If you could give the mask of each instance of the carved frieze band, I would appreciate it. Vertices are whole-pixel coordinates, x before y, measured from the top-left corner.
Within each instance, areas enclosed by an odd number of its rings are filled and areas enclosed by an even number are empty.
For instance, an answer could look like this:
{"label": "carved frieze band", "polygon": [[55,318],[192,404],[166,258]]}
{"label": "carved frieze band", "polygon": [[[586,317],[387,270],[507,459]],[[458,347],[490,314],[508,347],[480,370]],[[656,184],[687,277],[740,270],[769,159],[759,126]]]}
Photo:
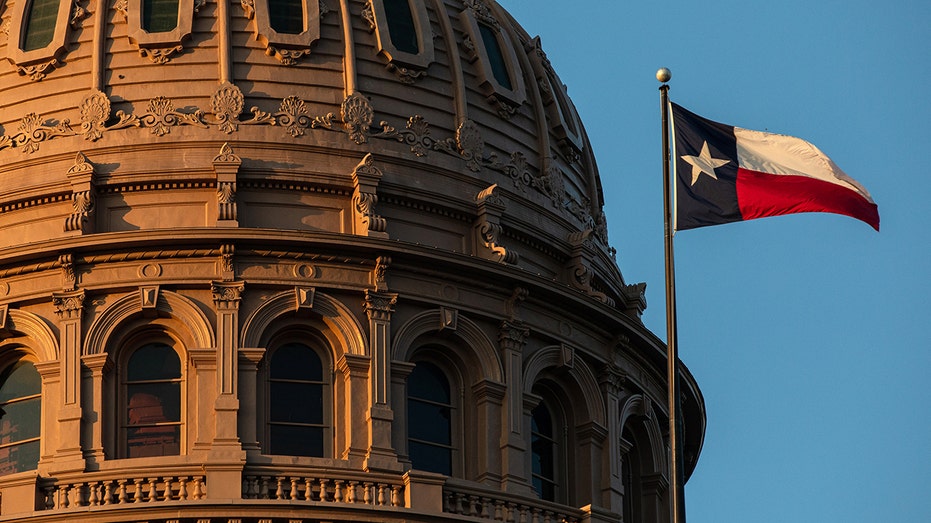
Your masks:
{"label": "carved frieze band", "polygon": [[236,133],[244,125],[264,125],[280,127],[292,138],[301,138],[310,128],[345,133],[352,142],[362,145],[374,137],[406,144],[415,156],[424,157],[433,152],[460,158],[472,172],[486,169],[498,172],[509,178],[515,190],[525,193],[531,188],[548,198],[556,209],[579,220],[583,228],[596,230],[596,237],[607,245],[607,234],[603,217],[594,218],[591,214],[591,202],[585,197],[580,201],[567,194],[563,181],[564,175],[551,159],[545,159],[545,166],[535,174],[523,153],[516,151],[503,158],[497,154],[487,152],[480,128],[475,122],[466,119],[458,126],[454,137],[439,139],[432,136],[429,123],[420,115],[410,116],[404,128],[396,128],[384,120],[375,125],[375,112],[368,98],[357,92],[351,94],[341,103],[340,114],[311,115],[304,100],[296,96],[284,97],[276,111],[268,112],[254,106],[244,113],[244,95],[238,86],[225,82],[214,91],[208,110],[198,108],[192,111],[177,111],[171,99],[160,95],[150,100],[143,113],[112,111],[110,99],[102,92],[94,91],[85,96],[80,107],[81,121],[79,129],[67,119],[58,120],[30,113],[22,118],[15,134],[10,135],[0,134],[0,151],[15,148],[27,154],[36,153],[43,142],[64,137],[80,136],[89,141],[101,140],[108,132],[130,128],[147,129],[156,136],[167,136],[175,127],[190,126],[206,129],[215,128],[226,134]]}

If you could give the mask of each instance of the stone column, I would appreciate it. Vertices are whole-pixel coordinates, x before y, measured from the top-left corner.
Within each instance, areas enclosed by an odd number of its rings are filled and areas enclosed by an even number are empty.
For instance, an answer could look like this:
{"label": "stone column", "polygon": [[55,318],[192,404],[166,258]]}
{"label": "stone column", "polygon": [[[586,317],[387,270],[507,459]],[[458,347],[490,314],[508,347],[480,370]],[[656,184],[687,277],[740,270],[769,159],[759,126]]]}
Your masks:
{"label": "stone column", "polygon": [[390,319],[399,295],[395,293],[372,291],[366,291],[365,309],[369,319],[369,337],[371,360],[370,374],[371,396],[371,408],[369,412],[369,443],[365,461],[366,470],[401,471],[391,439],[393,415],[389,402],[390,384],[388,363],[390,356]]}
{"label": "stone column", "polygon": [[[82,413],[80,387],[81,374],[80,361],[82,341],[82,322],[85,294],[83,290],[70,290],[53,294],[52,299],[59,318],[59,349],[61,369],[61,404],[58,420],[59,424],[58,429],[60,439],[54,467],[56,472],[84,471],[84,463],[81,445],[81,427]],[[63,267],[66,273],[71,275],[70,282],[74,281],[69,255],[65,255],[67,262]]]}
{"label": "stone column", "polygon": [[239,432],[243,450],[249,453],[257,453],[261,451],[257,436],[258,418],[259,414],[257,405],[258,391],[257,375],[258,365],[265,356],[266,348],[239,348],[239,395],[240,401]]}
{"label": "stone column", "polygon": [[105,458],[102,427],[102,420],[104,416],[104,399],[103,376],[109,372],[113,365],[113,361],[107,353],[83,355],[81,359],[89,379],[84,380],[84,397],[83,414],[85,422],[85,426],[83,430],[84,438],[89,445],[84,451],[84,455],[89,464],[102,462]]}

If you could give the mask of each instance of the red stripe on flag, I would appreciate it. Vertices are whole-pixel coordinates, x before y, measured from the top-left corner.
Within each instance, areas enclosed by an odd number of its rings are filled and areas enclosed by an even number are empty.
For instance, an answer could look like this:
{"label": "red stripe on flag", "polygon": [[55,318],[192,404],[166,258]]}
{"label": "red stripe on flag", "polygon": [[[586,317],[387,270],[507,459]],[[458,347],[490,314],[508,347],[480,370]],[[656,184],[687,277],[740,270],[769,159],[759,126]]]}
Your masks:
{"label": "red stripe on flag", "polygon": [[799,175],[776,175],[739,168],[736,185],[739,209],[744,220],[795,213],[810,212],[829,212],[848,216],[864,221],[879,231],[879,218],[877,206],[850,189],[825,181]]}

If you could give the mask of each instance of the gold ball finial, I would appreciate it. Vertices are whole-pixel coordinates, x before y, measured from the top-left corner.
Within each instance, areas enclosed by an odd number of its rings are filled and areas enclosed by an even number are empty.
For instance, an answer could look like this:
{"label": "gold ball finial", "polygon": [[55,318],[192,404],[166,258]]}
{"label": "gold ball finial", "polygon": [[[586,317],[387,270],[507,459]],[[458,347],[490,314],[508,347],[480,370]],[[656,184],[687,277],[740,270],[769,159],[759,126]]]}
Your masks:
{"label": "gold ball finial", "polygon": [[656,73],[656,78],[659,82],[664,83],[668,82],[671,78],[671,71],[667,68],[663,67],[658,69]]}

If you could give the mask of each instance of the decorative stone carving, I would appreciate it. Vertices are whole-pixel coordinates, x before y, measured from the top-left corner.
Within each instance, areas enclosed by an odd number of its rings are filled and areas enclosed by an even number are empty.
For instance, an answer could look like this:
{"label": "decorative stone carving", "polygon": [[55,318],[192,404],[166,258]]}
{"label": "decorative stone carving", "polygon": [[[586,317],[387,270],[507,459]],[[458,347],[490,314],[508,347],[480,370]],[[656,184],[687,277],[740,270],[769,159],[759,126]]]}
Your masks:
{"label": "decorative stone carving", "polygon": [[397,302],[398,294],[392,293],[377,292],[366,290],[365,295],[364,307],[367,314],[371,320],[386,321],[390,320],[390,315],[394,310],[394,306]]}
{"label": "decorative stone carving", "polygon": [[444,331],[442,330],[456,331],[458,324],[458,309],[446,307],[440,307],[440,324],[437,330]]}
{"label": "decorative stone carving", "polygon": [[219,129],[226,134],[230,134],[238,130],[238,118],[243,109],[244,99],[242,91],[236,86],[228,82],[224,82],[218,86],[211,98],[211,107]]}
{"label": "decorative stone carving", "polygon": [[[57,124],[45,125],[43,118],[36,113],[29,113],[22,118],[18,129],[19,133],[12,136],[10,146],[14,146],[21,147],[24,153],[30,154],[38,151],[40,143],[60,136],[72,136],[76,134],[72,129],[70,125],[70,121],[66,119]],[[5,148],[0,145],[0,149]]]}
{"label": "decorative stone carving", "polygon": [[295,287],[295,303],[297,311],[305,311],[310,310],[314,307],[315,287],[299,287]]}
{"label": "decorative stone carving", "polygon": [[625,285],[622,289],[624,300],[627,305],[627,311],[638,318],[642,315],[647,306],[645,293],[647,285],[644,281],[643,282]]}
{"label": "decorative stone carving", "polygon": [[604,293],[595,289],[593,285],[593,274],[590,268],[594,257],[593,247],[591,242],[592,230],[588,229],[570,234],[568,239],[572,247],[572,253],[567,265],[568,277],[571,286],[591,297],[610,305],[614,306],[614,301]]}
{"label": "decorative stone carving", "polygon": [[379,182],[383,175],[380,169],[375,165],[373,155],[367,154],[354,170],[352,176],[354,186],[353,199],[353,206],[357,227],[357,233],[369,236],[387,238],[386,227],[386,220],[375,213],[375,207],[378,201],[376,190]]}
{"label": "decorative stone carving", "polygon": [[374,120],[374,111],[367,97],[357,92],[352,92],[344,101],[341,106],[341,116],[345,128],[349,133],[350,139],[359,145],[367,142],[366,136]]}
{"label": "decorative stone carving", "polygon": [[62,282],[62,289],[66,291],[73,291],[77,286],[73,255],[69,253],[59,255],[58,263],[61,270]]}
{"label": "decorative stone carving", "polygon": [[52,301],[57,313],[61,319],[66,320],[79,318],[83,311],[83,307],[85,298],[85,294],[84,290],[72,291],[53,294]]}
{"label": "decorative stone carving", "polygon": [[222,244],[220,250],[219,271],[222,281],[226,282],[233,281],[235,276],[234,271],[235,267],[233,258],[235,249],[234,245],[230,244]]}
{"label": "decorative stone carving", "polygon": [[505,207],[504,201],[496,193],[498,185],[494,184],[479,193],[476,198],[477,208],[477,217],[474,227],[476,237],[478,254],[485,258],[502,263],[515,264],[518,260],[518,254],[514,251],[499,245],[503,230],[499,221]]}
{"label": "decorative stone carving", "polygon": [[213,295],[213,299],[219,309],[226,309],[234,307],[238,308],[238,304],[241,298],[241,294],[244,288],[244,282],[238,282],[224,281],[222,282],[212,282],[211,289]]}
{"label": "decorative stone carving", "polygon": [[157,307],[159,296],[160,288],[157,284],[139,287],[141,307],[144,316],[151,318],[157,316]]}
{"label": "decorative stone carving", "polygon": [[383,292],[388,290],[387,280],[386,280],[388,269],[391,263],[391,258],[387,256],[379,256],[376,261],[376,265],[373,272],[375,289],[378,292]]}
{"label": "decorative stone carving", "polygon": [[78,152],[74,164],[67,173],[72,185],[72,214],[65,219],[64,232],[78,231],[82,233],[87,232],[94,232],[87,226],[95,206],[95,191],[93,181],[94,167],[82,152]]}
{"label": "decorative stone carving", "polygon": [[512,322],[521,321],[520,314],[520,304],[525,301],[529,294],[529,291],[525,288],[516,286],[511,296],[505,301],[505,311],[506,319]]}
{"label": "decorative stone carving", "polygon": [[105,94],[99,91],[94,91],[85,96],[80,107],[81,111],[81,128],[85,139],[91,141],[96,141],[102,138],[106,123],[110,116],[111,106],[109,99]]}
{"label": "decorative stone carving", "polygon": [[233,151],[232,147],[228,143],[224,143],[219,153],[213,160],[213,165],[217,178],[217,226],[238,226],[238,210],[236,202],[237,179],[238,171],[242,161]]}
{"label": "decorative stone carving", "polygon": [[143,127],[150,128],[152,133],[158,136],[162,136],[170,133],[170,128],[174,126],[187,125],[191,125],[205,128],[209,127],[202,120],[203,111],[198,109],[195,113],[191,114],[181,113],[174,110],[173,103],[170,99],[163,96],[159,96],[150,100],[146,114],[138,117],[139,124]]}

